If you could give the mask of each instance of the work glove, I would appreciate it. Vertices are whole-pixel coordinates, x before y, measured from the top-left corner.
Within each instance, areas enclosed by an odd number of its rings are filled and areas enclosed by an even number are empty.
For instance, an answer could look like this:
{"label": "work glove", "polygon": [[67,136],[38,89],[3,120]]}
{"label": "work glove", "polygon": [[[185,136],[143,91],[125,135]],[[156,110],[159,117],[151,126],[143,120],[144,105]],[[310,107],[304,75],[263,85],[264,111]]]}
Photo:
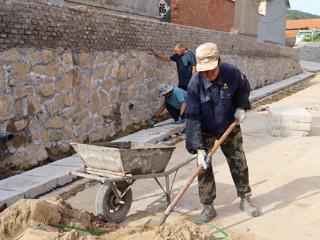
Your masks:
{"label": "work glove", "polygon": [[234,116],[235,118],[239,120],[239,123],[242,123],[246,116],[245,110],[241,109],[238,108],[235,113]]}
{"label": "work glove", "polygon": [[208,168],[207,155],[205,150],[198,150],[197,153],[197,159],[198,165],[202,165],[204,169],[207,169]]}
{"label": "work glove", "polygon": [[151,125],[155,125],[158,121],[156,117],[157,116],[152,116],[149,121],[149,122]]}
{"label": "work glove", "polygon": [[180,115],[178,119],[178,120],[175,121],[176,124],[181,124],[185,122],[185,118],[184,120]]}

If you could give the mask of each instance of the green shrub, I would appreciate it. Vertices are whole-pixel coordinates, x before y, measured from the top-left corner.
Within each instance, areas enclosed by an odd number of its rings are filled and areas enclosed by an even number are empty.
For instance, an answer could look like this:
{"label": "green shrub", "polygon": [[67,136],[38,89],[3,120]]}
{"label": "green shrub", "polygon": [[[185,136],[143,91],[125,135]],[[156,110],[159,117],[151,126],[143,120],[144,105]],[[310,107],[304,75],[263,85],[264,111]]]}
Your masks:
{"label": "green shrub", "polygon": [[313,35],[314,36],[308,35],[304,36],[303,41],[308,42],[320,42],[320,32],[319,34]]}

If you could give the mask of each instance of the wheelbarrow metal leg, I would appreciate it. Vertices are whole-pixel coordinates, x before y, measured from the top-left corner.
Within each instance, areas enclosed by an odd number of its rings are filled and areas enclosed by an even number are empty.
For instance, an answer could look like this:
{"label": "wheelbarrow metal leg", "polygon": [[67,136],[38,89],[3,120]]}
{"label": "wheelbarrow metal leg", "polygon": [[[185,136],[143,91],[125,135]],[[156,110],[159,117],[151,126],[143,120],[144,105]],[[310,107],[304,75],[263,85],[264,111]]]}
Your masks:
{"label": "wheelbarrow metal leg", "polygon": [[169,205],[171,201],[170,197],[171,198],[170,182],[170,180],[169,175],[167,175],[165,176],[166,190],[166,195],[167,205]]}
{"label": "wheelbarrow metal leg", "polygon": [[111,188],[116,197],[117,201],[121,204],[125,204],[125,203],[122,199],[122,197],[119,193],[119,191],[115,183],[116,182],[111,182],[110,185]]}
{"label": "wheelbarrow metal leg", "polygon": [[[166,197],[166,200],[169,206],[170,203],[170,192],[169,194],[167,188],[168,190],[167,177],[168,176],[165,176],[166,184],[166,190],[164,189],[159,180],[155,177],[154,178],[157,183],[160,187],[164,193]],[[169,182],[169,177],[168,180]]]}
{"label": "wheelbarrow metal leg", "polygon": [[174,183],[177,175],[177,173],[179,169],[178,168],[175,172],[174,177],[171,184],[170,190],[170,194],[171,194],[173,186]]}
{"label": "wheelbarrow metal leg", "polygon": [[121,195],[121,197],[122,199],[124,195],[125,197],[125,195],[129,190],[129,188],[130,190],[132,186],[135,181],[136,180],[132,180],[129,184],[129,185],[124,191]]}

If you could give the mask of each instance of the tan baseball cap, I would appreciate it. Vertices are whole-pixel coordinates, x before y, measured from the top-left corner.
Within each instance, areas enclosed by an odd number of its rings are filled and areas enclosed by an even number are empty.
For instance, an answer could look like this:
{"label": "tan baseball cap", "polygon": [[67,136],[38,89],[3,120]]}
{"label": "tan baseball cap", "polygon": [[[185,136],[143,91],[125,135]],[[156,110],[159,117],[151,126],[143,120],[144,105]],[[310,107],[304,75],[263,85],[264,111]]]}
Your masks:
{"label": "tan baseball cap", "polygon": [[196,57],[197,63],[196,68],[199,72],[211,70],[215,69],[218,65],[218,61],[220,56],[218,48],[216,44],[214,43],[205,43],[201,45],[196,49]]}

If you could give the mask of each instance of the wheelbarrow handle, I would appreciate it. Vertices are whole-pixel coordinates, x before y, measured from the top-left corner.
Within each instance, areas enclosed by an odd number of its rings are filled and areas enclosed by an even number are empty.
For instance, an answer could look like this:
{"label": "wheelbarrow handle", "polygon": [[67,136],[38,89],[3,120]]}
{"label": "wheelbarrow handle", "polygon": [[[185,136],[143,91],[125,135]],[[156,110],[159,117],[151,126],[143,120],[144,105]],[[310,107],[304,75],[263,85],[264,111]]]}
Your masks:
{"label": "wheelbarrow handle", "polygon": [[[193,181],[199,174],[203,169],[203,165],[199,165],[196,169],[191,175],[183,187],[179,192],[174,199],[170,204],[166,210],[160,222],[160,225],[162,225],[173,209],[177,204],[182,197],[183,195],[192,183]],[[209,152],[208,154],[208,158],[211,158],[216,151],[229,135],[237,125],[239,123],[236,119],[228,128],[224,133],[219,140],[217,140],[212,148]]]}

